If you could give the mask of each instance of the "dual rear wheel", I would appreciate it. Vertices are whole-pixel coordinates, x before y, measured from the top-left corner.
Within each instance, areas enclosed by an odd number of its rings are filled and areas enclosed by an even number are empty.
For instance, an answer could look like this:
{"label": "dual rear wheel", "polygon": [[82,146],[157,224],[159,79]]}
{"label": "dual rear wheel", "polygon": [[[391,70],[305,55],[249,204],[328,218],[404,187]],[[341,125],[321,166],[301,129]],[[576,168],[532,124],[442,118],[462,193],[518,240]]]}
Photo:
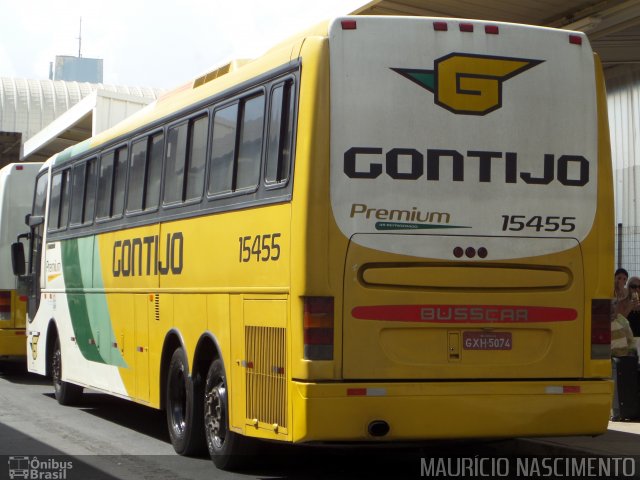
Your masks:
{"label": "dual rear wheel", "polygon": [[166,404],[167,422],[173,447],[180,455],[199,455],[208,450],[210,457],[218,468],[228,470],[238,468],[244,457],[248,452],[246,439],[229,430],[229,415],[226,374],[221,360],[215,359],[210,365],[205,382],[189,378],[186,354],[182,348],[177,348],[174,353],[169,365],[166,384]]}

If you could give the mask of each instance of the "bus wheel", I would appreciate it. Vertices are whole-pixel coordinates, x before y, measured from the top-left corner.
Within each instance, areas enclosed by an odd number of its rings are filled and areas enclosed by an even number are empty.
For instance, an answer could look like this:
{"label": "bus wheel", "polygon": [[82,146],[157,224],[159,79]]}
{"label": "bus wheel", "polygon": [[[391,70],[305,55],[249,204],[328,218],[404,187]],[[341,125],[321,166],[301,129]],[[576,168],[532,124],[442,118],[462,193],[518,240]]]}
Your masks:
{"label": "bus wheel", "polygon": [[168,428],[172,444],[176,452],[181,455],[196,455],[204,453],[203,410],[203,399],[202,386],[189,380],[186,354],[182,348],[178,348],[173,354],[169,366],[166,385],[166,411]]}
{"label": "bus wheel", "polygon": [[83,387],[78,386],[61,380],[62,376],[62,358],[59,338],[56,336],[52,357],[51,368],[53,385],[56,399],[62,405],[71,405],[78,402],[83,392]]}
{"label": "bus wheel", "polygon": [[206,377],[204,411],[205,433],[208,449],[212,460],[217,467],[223,470],[232,470],[238,468],[243,455],[245,456],[249,453],[250,440],[229,430],[229,414],[226,376],[221,359],[217,359],[212,362]]}

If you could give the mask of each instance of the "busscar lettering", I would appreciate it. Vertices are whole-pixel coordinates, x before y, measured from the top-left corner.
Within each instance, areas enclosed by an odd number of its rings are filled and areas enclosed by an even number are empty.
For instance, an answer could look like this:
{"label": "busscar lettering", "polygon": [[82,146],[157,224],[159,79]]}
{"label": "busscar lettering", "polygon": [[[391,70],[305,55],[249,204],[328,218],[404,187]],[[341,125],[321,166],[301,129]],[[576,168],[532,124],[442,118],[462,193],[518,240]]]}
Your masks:
{"label": "busscar lettering", "polygon": [[363,147],[351,147],[344,154],[344,172],[349,178],[360,179],[376,179],[384,173],[391,178],[398,180],[416,180],[426,175],[426,181],[441,181],[440,166],[446,162],[451,165],[451,180],[455,182],[467,181],[469,167],[475,170],[472,180],[480,182],[493,182],[502,180],[508,184],[521,182],[532,185],[548,185],[555,181],[565,186],[582,187],[590,182],[590,163],[584,156],[563,154],[559,156],[547,153],[543,155],[538,170],[533,172],[520,171],[518,153],[472,150],[467,151],[466,156],[454,149],[426,149],[426,155],[415,149],[409,148],[393,148],[384,154],[383,148]]}
{"label": "busscar lettering", "polygon": [[181,275],[184,264],[184,238],[182,232],[167,233],[162,252],[159,247],[159,236],[157,235],[115,241],[113,245],[113,251],[112,272],[114,277],[124,277],[162,275]]}
{"label": "busscar lettering", "polygon": [[479,322],[483,321],[488,322],[528,322],[528,310],[525,308],[503,308],[469,307],[465,306],[455,307],[444,306],[442,307],[425,307],[421,308],[420,315],[421,320],[426,321],[464,321]]}

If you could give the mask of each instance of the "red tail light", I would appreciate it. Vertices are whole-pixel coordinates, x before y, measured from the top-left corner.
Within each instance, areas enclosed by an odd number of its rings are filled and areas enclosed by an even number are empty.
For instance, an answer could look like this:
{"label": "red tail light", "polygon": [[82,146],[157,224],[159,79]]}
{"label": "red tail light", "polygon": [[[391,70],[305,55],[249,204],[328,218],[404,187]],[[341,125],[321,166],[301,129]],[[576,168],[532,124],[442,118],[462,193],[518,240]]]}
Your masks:
{"label": "red tail light", "polygon": [[0,320],[11,320],[11,292],[0,292]]}
{"label": "red tail light", "polygon": [[607,299],[592,299],[591,318],[591,359],[609,359],[611,355],[611,327],[612,305],[611,300]]}
{"label": "red tail light", "polygon": [[311,360],[333,360],[334,333],[334,301],[333,297],[303,297],[303,304],[304,359]]}

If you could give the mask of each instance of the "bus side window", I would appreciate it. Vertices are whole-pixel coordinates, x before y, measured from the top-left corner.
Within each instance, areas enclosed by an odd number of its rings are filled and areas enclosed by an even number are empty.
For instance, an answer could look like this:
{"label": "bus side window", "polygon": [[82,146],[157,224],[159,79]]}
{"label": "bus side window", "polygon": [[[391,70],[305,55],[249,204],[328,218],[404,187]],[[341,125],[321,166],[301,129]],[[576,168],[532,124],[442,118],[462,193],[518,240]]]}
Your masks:
{"label": "bus side window", "polygon": [[144,210],[154,210],[158,207],[160,191],[164,143],[164,135],[162,132],[151,136],[149,143],[149,147],[147,173],[146,185],[144,203]]}
{"label": "bus side window", "polygon": [[82,224],[82,216],[84,204],[85,183],[86,167],[86,163],[83,162],[73,167],[72,182],[72,197],[73,199],[71,211],[71,217],[70,224],[73,226]]}
{"label": "bus side window", "polygon": [[96,219],[106,219],[110,217],[111,209],[111,195],[113,183],[113,174],[115,153],[112,151],[102,155],[100,162],[97,203]]}
{"label": "bus side window", "polygon": [[184,197],[185,201],[201,199],[203,190],[206,159],[209,119],[207,115],[190,121],[189,138],[189,144],[187,160],[187,166],[186,189]]}
{"label": "bus side window", "polygon": [[264,127],[264,93],[244,100],[243,105],[240,126],[240,137],[238,145],[237,167],[235,186],[234,190],[247,189],[255,188],[258,184],[260,172]]}
{"label": "bus side window", "polygon": [[122,147],[102,155],[99,174],[96,218],[103,220],[120,216],[123,210],[127,168],[127,147]]}
{"label": "bus side window", "polygon": [[164,204],[174,204],[182,201],[184,184],[184,171],[187,143],[188,123],[184,122],[169,129],[167,137],[167,145],[165,161],[164,194]]}
{"label": "bus side window", "polygon": [[54,174],[52,178],[52,186],[50,206],[49,210],[48,229],[50,231],[60,230],[67,226],[69,212],[69,178],[70,170],[68,169],[61,172]]}
{"label": "bus side window", "polygon": [[92,158],[87,163],[85,182],[85,188],[84,205],[82,221],[83,224],[89,224],[93,222],[95,210],[97,181],[97,158]]}
{"label": "bus side window", "polygon": [[238,105],[237,103],[219,110],[214,113],[213,129],[213,134],[208,184],[208,191],[209,195],[223,194],[231,192],[233,187],[233,166],[234,162],[238,111]]}
{"label": "bus side window", "polygon": [[49,206],[48,229],[49,231],[59,229],[59,222],[60,202],[62,186],[62,173],[57,173],[52,176],[51,187],[51,193]]}
{"label": "bus side window", "polygon": [[71,216],[70,225],[74,226],[85,225],[93,221],[93,209],[95,202],[96,158],[81,163],[73,167],[71,193],[72,197],[71,208]]}
{"label": "bus side window", "polygon": [[128,165],[127,156],[127,147],[121,147],[116,150],[115,174],[114,176],[111,217],[116,218],[121,216],[123,212],[125,196]]}
{"label": "bus side window", "polygon": [[140,212],[143,208],[143,204],[145,180],[147,165],[147,137],[132,143],[129,171],[127,202],[127,212]]}
{"label": "bus side window", "polygon": [[288,80],[275,86],[272,91],[270,101],[269,123],[268,128],[266,169],[265,180],[268,185],[273,184],[286,183],[288,179],[291,160],[293,133],[293,109],[294,105],[293,98],[293,80]]}

